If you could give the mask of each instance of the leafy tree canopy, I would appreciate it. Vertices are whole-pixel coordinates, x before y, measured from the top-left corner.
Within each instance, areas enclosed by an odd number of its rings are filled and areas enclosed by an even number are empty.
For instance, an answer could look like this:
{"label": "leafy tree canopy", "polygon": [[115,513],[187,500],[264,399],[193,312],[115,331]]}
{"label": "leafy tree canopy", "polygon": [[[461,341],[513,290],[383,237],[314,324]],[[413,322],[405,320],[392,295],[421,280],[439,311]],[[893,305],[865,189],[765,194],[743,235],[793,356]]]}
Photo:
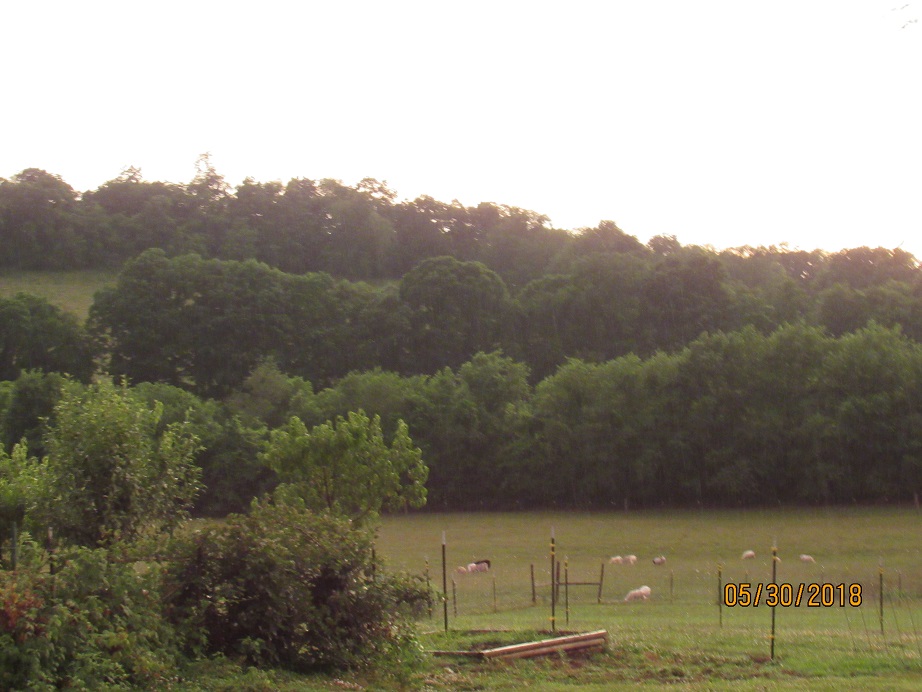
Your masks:
{"label": "leafy tree canopy", "polygon": [[428,468],[422,459],[422,452],[414,446],[405,423],[401,420],[390,444],[385,443],[379,416],[369,417],[361,410],[308,430],[300,418],[292,417],[287,424],[271,432],[269,443],[261,458],[277,473],[283,484],[278,491],[282,497],[299,501],[311,509],[349,517],[362,524],[382,511],[410,507],[417,508],[425,505]]}

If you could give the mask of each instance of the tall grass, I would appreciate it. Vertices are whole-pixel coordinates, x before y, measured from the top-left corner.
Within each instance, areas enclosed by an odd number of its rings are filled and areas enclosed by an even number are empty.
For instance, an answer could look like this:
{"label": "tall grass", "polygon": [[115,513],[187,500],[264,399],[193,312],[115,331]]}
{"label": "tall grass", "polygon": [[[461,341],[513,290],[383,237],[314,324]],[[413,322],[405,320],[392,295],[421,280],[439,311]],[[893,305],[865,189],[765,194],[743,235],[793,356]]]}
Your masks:
{"label": "tall grass", "polygon": [[68,271],[0,271],[0,296],[6,297],[21,292],[31,293],[46,298],[49,302],[78,317],[81,321],[86,319],[96,291],[115,282],[117,270],[72,270]]}

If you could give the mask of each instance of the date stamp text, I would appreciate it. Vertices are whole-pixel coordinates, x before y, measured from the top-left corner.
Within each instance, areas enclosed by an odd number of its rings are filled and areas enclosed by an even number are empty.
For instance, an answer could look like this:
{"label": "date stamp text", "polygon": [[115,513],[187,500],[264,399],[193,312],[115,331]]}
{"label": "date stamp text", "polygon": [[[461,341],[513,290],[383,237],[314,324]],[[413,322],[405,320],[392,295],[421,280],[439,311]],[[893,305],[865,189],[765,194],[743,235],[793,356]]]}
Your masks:
{"label": "date stamp text", "polygon": [[798,584],[784,583],[731,583],[724,584],[722,597],[724,605],[730,607],[758,607],[759,605],[789,607],[859,607],[862,603],[862,586],[858,583],[845,584],[821,583]]}

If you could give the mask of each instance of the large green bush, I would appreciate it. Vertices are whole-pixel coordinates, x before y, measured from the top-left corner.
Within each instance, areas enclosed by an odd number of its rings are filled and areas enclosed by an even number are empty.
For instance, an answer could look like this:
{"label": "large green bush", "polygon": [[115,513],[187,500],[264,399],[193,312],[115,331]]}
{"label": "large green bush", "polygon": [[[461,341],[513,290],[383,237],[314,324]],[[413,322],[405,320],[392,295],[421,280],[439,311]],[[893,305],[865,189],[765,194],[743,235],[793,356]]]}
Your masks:
{"label": "large green bush", "polygon": [[107,551],[78,548],[56,556],[56,573],[51,575],[43,552],[25,540],[21,567],[15,571],[0,571],[0,690],[50,690],[63,688],[80,690],[156,688],[173,681],[180,660],[172,627],[161,616],[157,587],[159,576],[148,568],[141,570],[136,564],[112,562]]}
{"label": "large green bush", "polygon": [[255,504],[248,515],[232,515],[224,522],[177,537],[165,577],[164,590],[167,616],[184,630],[193,651],[241,657],[253,664],[281,666],[300,671],[355,668],[372,663],[409,663],[420,654],[405,617],[408,608],[421,605],[426,596],[420,586],[405,579],[377,573],[372,561],[371,534],[354,529],[348,520],[316,514],[302,508],[269,503]]}

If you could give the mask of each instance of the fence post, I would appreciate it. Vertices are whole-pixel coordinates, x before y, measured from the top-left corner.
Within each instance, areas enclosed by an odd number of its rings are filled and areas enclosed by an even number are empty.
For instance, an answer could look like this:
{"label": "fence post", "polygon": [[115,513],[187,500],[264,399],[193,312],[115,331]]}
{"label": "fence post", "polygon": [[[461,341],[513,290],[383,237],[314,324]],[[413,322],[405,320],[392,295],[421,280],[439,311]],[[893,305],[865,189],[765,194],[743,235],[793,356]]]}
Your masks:
{"label": "fence post", "polygon": [[430,567],[428,557],[425,560],[425,575],[427,588],[428,602],[428,615],[431,620],[433,615],[432,600],[432,595],[430,575]]}
{"label": "fence post", "polygon": [[555,551],[555,541],[554,530],[552,526],[551,531],[550,553],[551,569],[550,576],[551,580],[551,631],[556,632],[556,594],[555,571],[555,562],[556,558]]}
{"label": "fence post", "polygon": [[597,604],[601,604],[602,600],[602,596],[604,576],[605,565],[602,561],[599,580],[599,584],[597,600]]}
{"label": "fence post", "polygon": [[536,605],[536,592],[535,575],[534,566],[533,562],[530,566],[531,588],[532,605]]}
{"label": "fence post", "polygon": [[570,612],[569,605],[569,589],[568,566],[568,557],[565,557],[564,566],[564,576],[565,598],[565,611],[566,617],[565,621],[568,626],[569,624],[569,616]]}
{"label": "fence post", "polygon": [[556,596],[558,601],[560,600],[560,596],[561,574],[561,564],[558,560],[556,567],[556,581],[555,579]]}
{"label": "fence post", "polygon": [[448,632],[448,612],[447,589],[447,575],[446,552],[446,536],[445,531],[443,531],[441,548],[442,554],[442,573],[443,589],[442,596],[443,604],[444,626],[445,631]]}
{"label": "fence post", "polygon": [[719,627],[722,628],[722,610],[724,598],[722,579],[722,564],[718,563],[717,569],[718,583],[718,600],[719,622]]}
{"label": "fence post", "polygon": [[884,634],[884,567],[883,569],[882,558],[879,563],[879,618],[881,634]]}
{"label": "fence post", "polygon": [[[776,621],[776,609],[777,603],[771,607],[771,623],[770,646],[770,659],[773,663],[775,659],[775,643]],[[777,547],[773,545],[772,550],[772,583],[773,585],[777,584],[777,564],[778,560],[777,555]]]}

